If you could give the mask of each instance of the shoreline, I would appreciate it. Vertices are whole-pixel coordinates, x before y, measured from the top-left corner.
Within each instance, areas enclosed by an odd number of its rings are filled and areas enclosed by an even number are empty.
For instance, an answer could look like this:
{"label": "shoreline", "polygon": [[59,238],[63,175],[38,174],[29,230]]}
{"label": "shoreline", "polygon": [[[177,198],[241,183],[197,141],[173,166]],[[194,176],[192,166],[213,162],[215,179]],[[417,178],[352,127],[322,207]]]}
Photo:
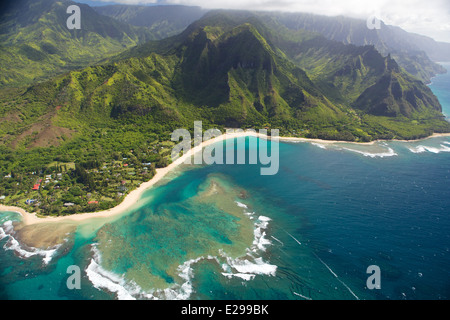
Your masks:
{"label": "shoreline", "polygon": [[[75,214],[74,215],[59,217],[40,217],[33,213],[29,213],[24,209],[19,207],[0,205],[0,211],[9,212],[14,212],[19,213],[22,217],[21,223],[26,226],[47,223],[52,223],[69,222],[77,224],[91,219],[102,218],[109,218],[117,216],[123,213],[137,203],[138,203],[143,193],[152,187],[160,181],[168,174],[185,162],[189,158],[209,145],[231,139],[251,136],[266,139],[270,139],[270,137],[256,132],[239,131],[241,132],[225,133],[218,137],[205,141],[200,145],[190,149],[190,151],[182,156],[165,168],[156,169],[156,174],[150,181],[142,183],[138,188],[130,192],[121,203],[117,206],[108,210],[99,212]],[[289,137],[279,137],[279,142],[295,142],[314,143],[327,144],[346,143],[362,145],[373,145],[378,142],[415,142],[427,140],[433,138],[446,137],[450,137],[450,133],[442,133],[444,134],[435,133],[432,136],[416,140],[377,140],[365,143],[342,141],[301,138]]]}
{"label": "shoreline", "polygon": [[285,137],[280,137],[280,142],[298,142],[328,144],[344,143],[348,144],[365,145],[373,145],[379,142],[407,142],[411,143],[418,142],[434,138],[445,137],[450,137],[450,133],[435,133],[428,137],[423,138],[414,140],[401,140],[397,139],[389,140],[374,140],[370,142],[365,142],[345,141],[333,140],[311,139],[307,138]]}
{"label": "shoreline", "polygon": [[237,132],[239,133],[223,134],[218,137],[202,142],[202,144],[193,148],[187,153],[180,157],[165,168],[156,169],[156,173],[150,181],[142,183],[138,188],[130,192],[121,203],[117,206],[108,210],[90,213],[83,213],[60,217],[40,217],[33,213],[28,212],[24,209],[19,207],[0,205],[0,211],[19,213],[22,217],[21,223],[26,226],[48,223],[52,223],[69,222],[77,224],[91,219],[102,218],[110,218],[119,215],[123,213],[137,203],[138,203],[143,193],[152,187],[189,158],[209,145],[227,140],[233,138],[246,137],[253,134],[248,132]]}

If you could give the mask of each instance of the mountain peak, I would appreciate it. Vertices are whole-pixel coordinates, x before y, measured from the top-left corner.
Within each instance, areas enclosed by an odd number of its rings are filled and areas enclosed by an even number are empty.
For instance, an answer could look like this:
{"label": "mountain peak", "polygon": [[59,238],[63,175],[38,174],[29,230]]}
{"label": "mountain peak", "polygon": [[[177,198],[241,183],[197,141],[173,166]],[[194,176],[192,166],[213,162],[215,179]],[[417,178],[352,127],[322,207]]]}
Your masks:
{"label": "mountain peak", "polygon": [[[360,47],[330,40],[314,32],[289,30],[273,20],[263,20],[251,13],[221,11],[209,14],[191,25],[179,35],[162,40],[149,42],[126,51],[109,61],[70,73],[37,85],[22,96],[17,104],[26,105],[23,127],[54,111],[56,106],[63,106],[59,111],[72,120],[87,131],[99,123],[106,128],[122,123],[138,123],[145,128],[164,122],[173,127],[202,119],[213,125],[235,127],[277,127],[288,132],[299,132],[308,137],[344,140],[368,140],[395,135],[405,138],[428,135],[431,129],[448,130],[449,123],[440,120],[439,102],[425,85],[402,70],[392,56],[382,56],[373,45]],[[420,123],[419,127],[409,130],[412,121]],[[386,122],[378,116],[391,117]],[[99,47],[93,44],[88,51]],[[29,39],[29,46],[36,45]],[[27,29],[31,36],[34,30]]]}
{"label": "mountain peak", "polygon": [[[152,33],[145,29],[134,27],[99,14],[87,5],[77,3],[67,0],[58,1],[52,0],[21,0],[8,6],[1,16],[0,28],[2,33],[2,51],[0,55],[0,67],[3,72],[0,76],[0,86],[20,86],[43,80],[53,75],[95,63],[133,46],[152,38]],[[71,16],[67,12],[67,7],[75,4],[81,7],[81,30],[68,30],[67,25],[67,19]]]}

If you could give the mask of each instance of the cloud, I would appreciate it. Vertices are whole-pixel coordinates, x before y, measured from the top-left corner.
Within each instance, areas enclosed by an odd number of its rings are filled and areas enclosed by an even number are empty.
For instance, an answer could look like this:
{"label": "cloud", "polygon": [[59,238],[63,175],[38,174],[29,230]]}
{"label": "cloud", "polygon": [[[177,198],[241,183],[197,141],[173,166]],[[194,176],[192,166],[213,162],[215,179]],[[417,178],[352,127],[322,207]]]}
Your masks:
{"label": "cloud", "polygon": [[382,19],[385,23],[398,26],[408,31],[422,34],[433,37],[437,40],[450,42],[450,1],[446,0],[373,0],[369,1],[353,0],[236,0],[97,0],[127,4],[175,4],[200,6],[204,8],[214,9],[218,8],[229,9],[258,10],[266,11],[273,10],[277,11],[300,12],[308,12],[331,16],[342,15],[364,19],[374,15]]}

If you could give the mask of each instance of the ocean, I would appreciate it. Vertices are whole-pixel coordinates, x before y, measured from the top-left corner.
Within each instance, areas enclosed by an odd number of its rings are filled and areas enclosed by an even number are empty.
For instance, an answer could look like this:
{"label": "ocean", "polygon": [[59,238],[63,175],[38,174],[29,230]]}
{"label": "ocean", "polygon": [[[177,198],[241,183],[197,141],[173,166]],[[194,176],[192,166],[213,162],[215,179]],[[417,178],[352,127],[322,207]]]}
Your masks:
{"label": "ocean", "polygon": [[[380,142],[373,145],[303,143],[280,143],[280,170],[276,176],[260,176],[260,165],[226,165],[182,166],[145,193],[139,206],[116,218],[81,224],[62,245],[48,250],[39,250],[21,245],[14,237],[12,222],[21,220],[17,213],[5,212],[0,214],[0,299],[100,299],[287,300],[374,300],[450,299],[450,136],[412,142]],[[430,87],[440,100],[446,115],[450,118],[450,74],[435,77]],[[71,276],[67,271],[70,266],[77,266],[81,270],[80,289],[69,289],[67,283]],[[379,289],[368,288],[369,266],[380,267]],[[257,140],[246,139],[246,151],[257,148]]]}

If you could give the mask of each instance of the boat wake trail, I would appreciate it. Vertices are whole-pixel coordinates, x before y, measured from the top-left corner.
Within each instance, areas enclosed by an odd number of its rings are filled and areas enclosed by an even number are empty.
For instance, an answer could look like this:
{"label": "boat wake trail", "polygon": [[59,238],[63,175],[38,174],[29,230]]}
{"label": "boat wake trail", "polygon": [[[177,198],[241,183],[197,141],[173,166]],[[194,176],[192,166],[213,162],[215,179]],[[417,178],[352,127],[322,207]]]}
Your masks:
{"label": "boat wake trail", "polygon": [[[313,253],[316,258],[322,263],[337,280],[347,289],[356,300],[360,300],[358,296],[352,291],[346,283],[341,280],[338,276],[316,253]],[[301,242],[288,232],[286,230],[285,232],[300,245],[302,245]],[[294,294],[295,294],[303,298],[308,298],[303,296],[302,296],[294,292]]]}
{"label": "boat wake trail", "polygon": [[306,300],[312,301],[311,300],[313,299],[310,298],[295,292],[293,292],[293,294],[302,298]]}
{"label": "boat wake trail", "polygon": [[343,286],[357,299],[355,300],[360,300],[358,296],[348,287],[346,283],[344,283],[330,267],[315,253],[314,252],[315,257],[322,263]]}
{"label": "boat wake trail", "polygon": [[290,237],[300,245],[302,245],[300,241],[298,240],[288,232],[286,231],[285,231]]}

